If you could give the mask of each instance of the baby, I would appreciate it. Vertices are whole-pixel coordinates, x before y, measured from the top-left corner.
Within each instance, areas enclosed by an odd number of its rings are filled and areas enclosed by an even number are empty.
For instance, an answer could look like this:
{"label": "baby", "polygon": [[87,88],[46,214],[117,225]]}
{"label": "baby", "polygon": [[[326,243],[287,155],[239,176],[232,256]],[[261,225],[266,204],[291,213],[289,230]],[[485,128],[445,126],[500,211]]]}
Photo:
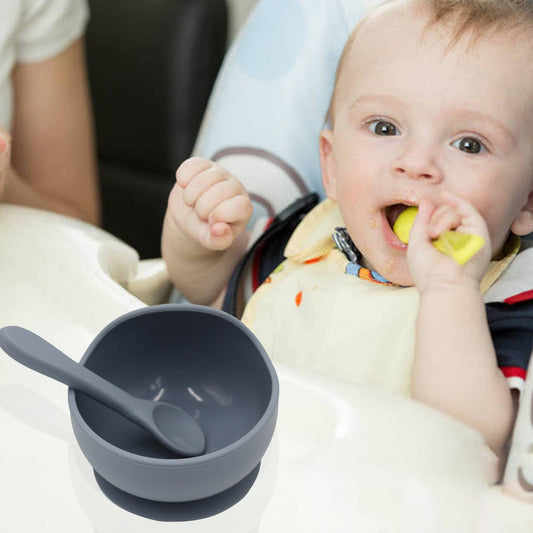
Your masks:
{"label": "baby", "polygon": [[[479,430],[496,455],[502,456],[514,419],[513,398],[527,367],[533,340],[533,271],[530,254],[518,237],[533,230],[533,3],[517,0],[392,0],[375,9],[354,29],[340,60],[326,125],[318,140],[326,200],[313,209],[296,229],[284,250],[285,260],[250,298],[242,319],[255,332],[273,359],[357,382],[374,384],[426,403]],[[194,157],[181,165],[170,197],[163,235],[163,254],[174,282],[187,299],[205,304],[215,301],[250,242],[245,228],[252,210],[248,195],[237,179],[212,162]],[[483,237],[485,245],[463,266],[436,249],[431,243],[448,229]],[[419,210],[406,245],[391,228],[407,206],[416,206]]]}

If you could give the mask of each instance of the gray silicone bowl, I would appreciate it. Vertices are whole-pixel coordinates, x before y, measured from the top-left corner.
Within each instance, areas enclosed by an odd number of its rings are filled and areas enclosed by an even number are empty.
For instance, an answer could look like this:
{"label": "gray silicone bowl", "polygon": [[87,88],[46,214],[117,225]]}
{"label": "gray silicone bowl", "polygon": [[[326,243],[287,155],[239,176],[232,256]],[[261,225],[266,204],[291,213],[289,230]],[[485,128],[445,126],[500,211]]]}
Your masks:
{"label": "gray silicone bowl", "polygon": [[113,321],[92,342],[81,361],[87,367],[134,395],[155,400],[159,399],[178,405],[196,419],[206,435],[206,449],[204,455],[182,459],[166,449],[136,425],[83,393],[69,389],[68,400],[74,433],[82,451],[96,472],[111,484],[132,495],[151,500],[166,502],[180,502],[202,499],[219,493],[238,483],[258,465],[271,440],[276,423],[279,388],[276,372],[266,353],[254,335],[239,321],[230,315],[207,307],[185,304],[173,305],[169,304],[135,310]]}

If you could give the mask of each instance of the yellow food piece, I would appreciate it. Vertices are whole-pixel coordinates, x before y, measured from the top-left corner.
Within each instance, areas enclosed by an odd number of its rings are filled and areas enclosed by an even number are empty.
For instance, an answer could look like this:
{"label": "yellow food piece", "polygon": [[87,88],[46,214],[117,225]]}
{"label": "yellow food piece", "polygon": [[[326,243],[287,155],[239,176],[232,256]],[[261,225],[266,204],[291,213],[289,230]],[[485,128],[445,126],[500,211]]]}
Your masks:
{"label": "yellow food piece", "polygon": [[[437,250],[453,258],[459,264],[466,264],[483,246],[485,241],[481,236],[451,231],[446,231],[433,241],[433,244]],[[393,226],[393,230],[402,243],[408,243],[410,231],[415,219],[418,210],[414,205],[404,210],[398,217]]]}
{"label": "yellow food piece", "polygon": [[405,209],[398,217],[395,222],[393,226],[393,231],[398,237],[402,243],[407,244],[408,243],[410,231],[416,217],[418,210],[416,207],[412,206]]}
{"label": "yellow food piece", "polygon": [[468,262],[483,246],[485,241],[482,237],[478,235],[462,233],[454,231],[446,231],[441,234],[433,243],[436,249],[453,258],[458,264],[462,265]]}

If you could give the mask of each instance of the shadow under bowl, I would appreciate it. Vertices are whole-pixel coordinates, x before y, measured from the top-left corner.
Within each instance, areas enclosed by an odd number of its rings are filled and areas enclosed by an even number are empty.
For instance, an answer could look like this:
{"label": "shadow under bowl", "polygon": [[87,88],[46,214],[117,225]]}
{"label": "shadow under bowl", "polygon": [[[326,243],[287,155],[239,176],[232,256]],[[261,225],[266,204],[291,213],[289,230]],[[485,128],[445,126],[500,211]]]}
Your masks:
{"label": "shadow under bowl", "polygon": [[96,337],[80,362],[106,379],[135,396],[155,401],[162,400],[181,407],[198,422],[206,435],[206,450],[201,456],[186,458],[178,456],[161,445],[143,429],[87,395],[70,389],[68,399],[74,433],[82,451],[96,472],[111,484],[132,495],[155,501],[177,502],[203,499],[226,490],[240,481],[258,465],[271,440],[276,423],[279,385],[273,365],[258,340],[242,323],[227,313],[202,306],[187,304],[170,304],[143,308],[126,314],[113,321]]}

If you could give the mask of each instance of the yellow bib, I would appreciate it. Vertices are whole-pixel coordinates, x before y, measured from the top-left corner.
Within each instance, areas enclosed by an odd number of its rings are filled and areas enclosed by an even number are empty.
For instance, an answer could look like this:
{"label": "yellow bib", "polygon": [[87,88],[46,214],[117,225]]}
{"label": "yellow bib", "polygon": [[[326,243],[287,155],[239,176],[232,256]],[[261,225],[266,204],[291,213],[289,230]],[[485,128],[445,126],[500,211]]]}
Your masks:
{"label": "yellow bib", "polygon": [[[404,288],[375,283],[345,273],[348,261],[342,252],[336,249],[331,236],[336,226],[344,226],[336,203],[326,200],[313,209],[296,229],[285,250],[286,259],[254,294],[246,307],[242,320],[257,336],[273,360],[351,382],[372,384],[403,395],[410,395],[410,375],[414,354],[415,326],[418,307],[418,293],[415,287]],[[496,279],[508,263],[507,261],[492,264],[482,285],[484,290]]]}

